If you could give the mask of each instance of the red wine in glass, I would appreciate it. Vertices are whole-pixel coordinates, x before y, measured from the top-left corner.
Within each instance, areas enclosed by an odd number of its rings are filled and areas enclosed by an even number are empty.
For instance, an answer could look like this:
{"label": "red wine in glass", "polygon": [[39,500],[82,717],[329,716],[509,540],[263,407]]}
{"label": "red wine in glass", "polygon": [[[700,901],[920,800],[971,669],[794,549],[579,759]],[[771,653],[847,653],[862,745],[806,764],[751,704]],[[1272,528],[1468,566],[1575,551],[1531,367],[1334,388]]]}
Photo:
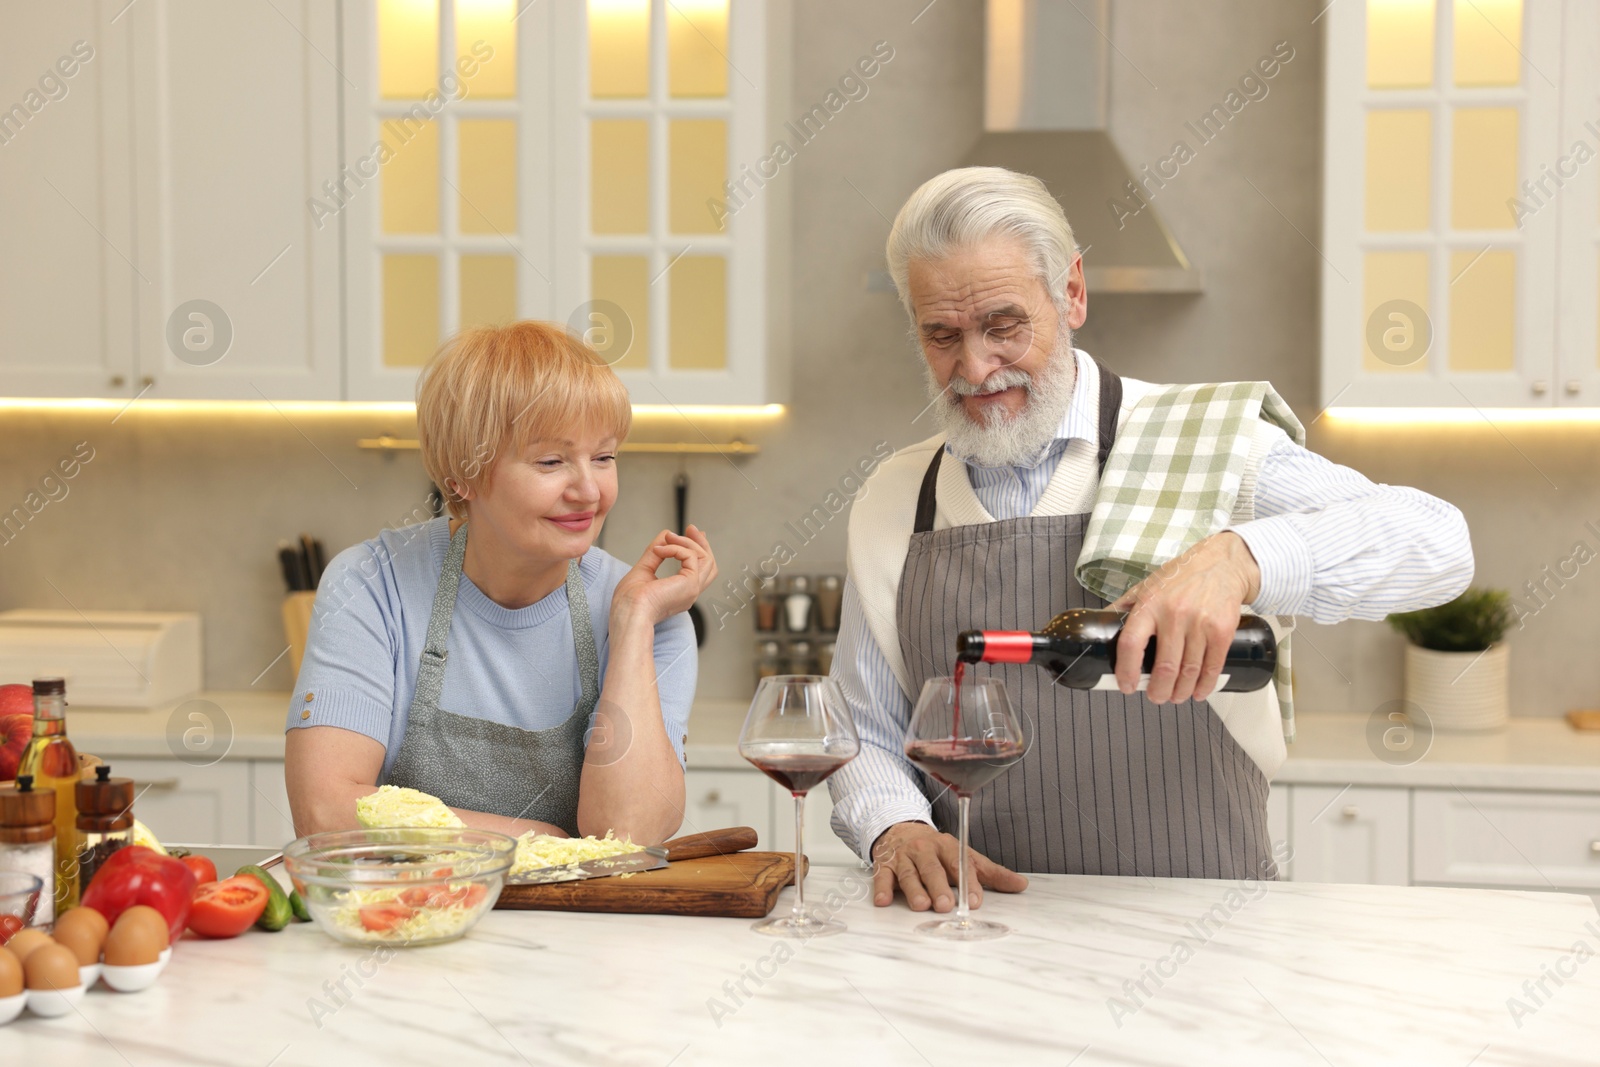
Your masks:
{"label": "red wine in glass", "polygon": [[909,759],[921,769],[962,797],[968,797],[1003,773],[1024,755],[1024,745],[1014,740],[999,741],[976,739],[941,739],[932,741],[917,741],[907,747],[906,752]]}
{"label": "red wine in glass", "polygon": [[750,762],[768,776],[796,796],[802,795],[819,785],[848,761],[848,757],[798,752],[752,756]]}

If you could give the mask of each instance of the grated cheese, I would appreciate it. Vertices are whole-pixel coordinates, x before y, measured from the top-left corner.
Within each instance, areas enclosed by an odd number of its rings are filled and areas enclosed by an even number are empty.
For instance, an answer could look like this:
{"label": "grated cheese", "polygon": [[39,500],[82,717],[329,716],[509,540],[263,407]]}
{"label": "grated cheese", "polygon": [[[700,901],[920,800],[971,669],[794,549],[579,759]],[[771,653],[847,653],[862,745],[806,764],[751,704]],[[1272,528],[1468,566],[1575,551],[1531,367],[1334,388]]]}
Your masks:
{"label": "grated cheese", "polygon": [[538,869],[559,867],[641,851],[643,846],[635,845],[625,837],[618,839],[609,830],[605,837],[560,838],[529,831],[518,839],[516,855],[509,873],[512,877]]}

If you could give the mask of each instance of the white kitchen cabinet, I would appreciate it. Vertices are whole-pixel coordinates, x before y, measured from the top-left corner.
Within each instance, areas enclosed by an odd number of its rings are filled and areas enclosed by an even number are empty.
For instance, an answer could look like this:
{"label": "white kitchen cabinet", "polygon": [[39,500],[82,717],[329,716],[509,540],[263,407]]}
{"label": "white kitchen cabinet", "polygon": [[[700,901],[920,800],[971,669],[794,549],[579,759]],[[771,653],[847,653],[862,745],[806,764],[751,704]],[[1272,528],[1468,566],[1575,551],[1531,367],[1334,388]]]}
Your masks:
{"label": "white kitchen cabinet", "polygon": [[131,396],[136,392],[133,323],[134,286],[142,284],[134,269],[130,124],[128,118],[129,47],[126,26],[110,22],[120,4],[95,0],[61,0],[52,3],[8,5],[0,41],[0,68],[6,75],[0,94],[0,226],[5,254],[0,260],[0,392],[13,397]]}
{"label": "white kitchen cabinet", "polygon": [[[804,838],[806,855],[812,864],[838,866],[860,866],[861,860],[831,829],[832,804],[830,791],[824,785],[807,793],[804,817]],[[772,798],[772,844],[764,846],[779,851],[792,851],[795,843],[793,798],[790,791],[768,781]]]}
{"label": "white kitchen cabinet", "polygon": [[1343,3],[1327,9],[1322,292],[1322,402],[1347,406],[1541,407],[1600,403],[1595,321],[1597,232],[1595,167],[1583,164],[1600,146],[1592,121],[1600,15],[1588,0],[1519,0],[1490,4],[1425,0],[1421,3]]}
{"label": "white kitchen cabinet", "polygon": [[338,218],[324,218],[312,209],[326,182],[340,182],[336,9],[320,0],[284,0],[261,4],[219,4],[211,0],[142,0],[119,19],[133,42],[131,122],[134,136],[138,284],[137,357],[140,386],[153,398],[337,400],[340,396]]}
{"label": "white kitchen cabinet", "polygon": [[773,848],[773,796],[770,780],[758,772],[741,770],[691,770],[685,773],[685,817],[678,834],[683,835],[731,827],[748,826],[758,830],[758,849]]}
{"label": "white kitchen cabinet", "polygon": [[1293,852],[1289,846],[1291,835],[1291,789],[1285,785],[1277,785],[1270,789],[1267,802],[1267,818],[1269,838],[1274,856],[1287,856],[1288,858],[1278,863],[1280,880],[1292,880]]}
{"label": "white kitchen cabinet", "polygon": [[296,838],[286,788],[284,762],[280,760],[254,760],[250,762],[252,791],[251,802],[252,811],[249,844],[279,848]]}
{"label": "white kitchen cabinet", "polygon": [[1600,890],[1600,796],[1573,794],[1478,790],[1430,789],[1416,791],[1414,819],[1414,876],[1416,883],[1483,886],[1513,886],[1536,889]]}
{"label": "white kitchen cabinet", "polygon": [[209,844],[252,844],[252,769],[247,761],[223,761],[203,767],[192,766],[175,759],[120,758],[104,752],[101,756],[112,765],[114,776],[132,778],[135,783],[134,815],[149,827],[160,841]]}
{"label": "white kitchen cabinet", "polygon": [[[761,404],[786,400],[786,183],[749,175],[770,153],[785,116],[787,3],[512,4],[512,0],[419,4],[380,0],[349,0],[343,6],[344,131],[350,185],[335,198],[346,235],[347,397],[358,400],[411,400],[419,370],[441,341],[465,326],[533,317],[564,322],[590,340],[626,383],[636,404]],[[725,185],[743,180],[746,194],[735,197]]]}
{"label": "white kitchen cabinet", "polygon": [[1291,812],[1294,880],[1304,882],[1322,882],[1402,885],[1409,883],[1410,847],[1409,791],[1405,789],[1358,786],[1349,787],[1294,785]]}

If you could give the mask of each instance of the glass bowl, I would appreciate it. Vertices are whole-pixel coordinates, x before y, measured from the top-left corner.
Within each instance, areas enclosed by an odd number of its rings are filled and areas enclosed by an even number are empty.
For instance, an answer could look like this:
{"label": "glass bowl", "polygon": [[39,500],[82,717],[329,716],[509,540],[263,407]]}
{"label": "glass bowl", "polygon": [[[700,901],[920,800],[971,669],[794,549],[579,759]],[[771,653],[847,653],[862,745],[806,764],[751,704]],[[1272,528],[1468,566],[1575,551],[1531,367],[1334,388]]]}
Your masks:
{"label": "glass bowl", "polygon": [[382,828],[320,833],[297,839],[284,849],[284,866],[315,922],[326,934],[343,943],[412,946],[445,942],[461,937],[495,905],[515,854],[516,839],[498,832],[460,828]]}
{"label": "glass bowl", "polygon": [[4,943],[19,929],[35,925],[39,900],[43,885],[42,880],[35,875],[12,871],[0,871],[0,917],[13,917],[21,923],[20,927],[14,922],[0,921],[0,944]]}

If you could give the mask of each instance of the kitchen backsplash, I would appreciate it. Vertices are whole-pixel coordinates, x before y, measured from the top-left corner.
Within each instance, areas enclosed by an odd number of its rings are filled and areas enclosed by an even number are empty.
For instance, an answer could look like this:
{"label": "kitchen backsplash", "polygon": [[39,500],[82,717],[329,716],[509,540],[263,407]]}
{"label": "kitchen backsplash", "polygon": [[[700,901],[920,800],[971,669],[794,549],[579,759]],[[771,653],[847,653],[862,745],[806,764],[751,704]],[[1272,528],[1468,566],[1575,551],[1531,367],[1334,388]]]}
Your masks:
{"label": "kitchen backsplash", "polygon": [[[1128,62],[1112,63],[1112,133],[1130,160],[1159,159],[1185,121],[1272,43],[1288,39],[1298,51],[1265,98],[1161,190],[1161,213],[1207,278],[1202,296],[1095,296],[1077,343],[1128,376],[1159,380],[1270,378],[1311,427],[1312,446],[1380,481],[1415,485],[1460,505],[1474,533],[1479,583],[1510,589],[1522,602],[1523,627],[1510,635],[1515,713],[1547,716],[1600,702],[1600,664],[1588,638],[1600,606],[1600,568],[1573,563],[1580,540],[1600,554],[1600,426],[1361,428],[1317,418],[1317,289],[1322,261],[1308,238],[1320,233],[1321,34],[1312,22],[1322,3],[1243,0],[1204,5],[1118,0],[1114,35]],[[933,434],[918,367],[895,296],[869,287],[896,207],[930,173],[958,164],[981,130],[982,6],[973,0],[948,0],[941,18],[910,19],[923,4],[870,5],[824,0],[795,6],[795,99],[817,99],[866,45],[886,39],[897,51],[870,94],[804,147],[776,180],[792,182],[794,383],[788,415],[738,429],[764,451],[747,459],[627,455],[603,546],[628,561],[673,517],[672,478],[681,468],[690,475],[689,518],[709,531],[724,577],[734,579],[781,554],[783,574],[842,574],[847,512],[827,500],[853,501],[862,460]],[[340,412],[174,413],[130,410],[0,410],[0,507],[36,505],[17,535],[0,534],[0,606],[195,610],[204,616],[208,687],[286,689],[293,683],[283,651],[277,541],[309,531],[335,552],[387,526],[425,516],[427,484],[416,455],[358,451],[356,438],[415,432],[410,416]],[[1367,712],[1400,695],[1401,640],[1380,622],[1306,627],[1296,666],[1303,709]],[[741,700],[751,692],[754,610],[715,611],[716,589],[702,601],[710,635],[701,655],[700,695]],[[652,420],[638,434],[658,440],[699,439],[697,427]],[[1159,90],[1137,72],[1157,72]]]}

